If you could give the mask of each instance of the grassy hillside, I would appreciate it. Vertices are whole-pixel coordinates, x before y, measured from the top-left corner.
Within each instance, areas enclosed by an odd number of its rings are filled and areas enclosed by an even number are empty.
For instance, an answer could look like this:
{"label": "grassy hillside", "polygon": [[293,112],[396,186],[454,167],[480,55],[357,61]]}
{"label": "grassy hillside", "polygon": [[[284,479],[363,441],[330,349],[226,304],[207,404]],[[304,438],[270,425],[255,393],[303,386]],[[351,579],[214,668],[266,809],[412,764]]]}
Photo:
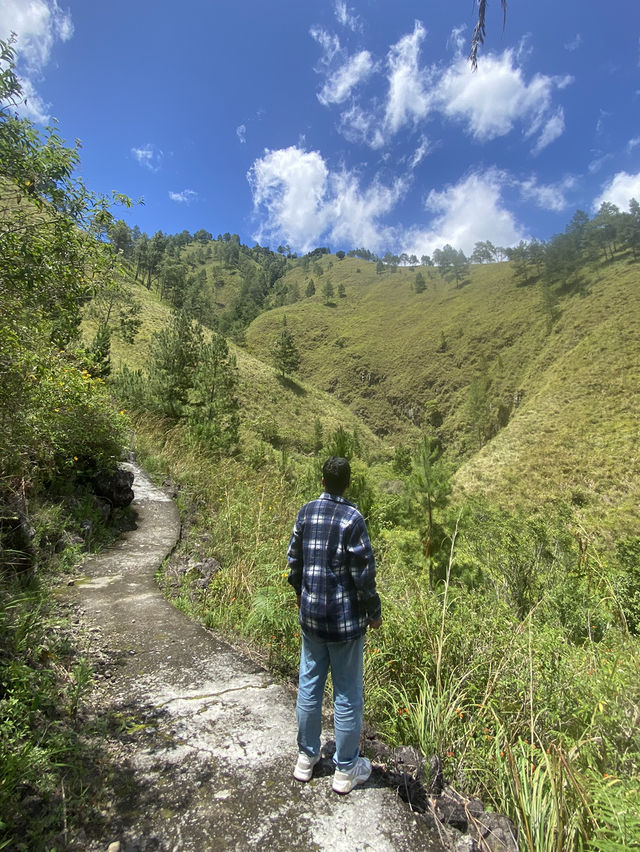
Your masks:
{"label": "grassy hillside", "polygon": [[[638,349],[640,299],[638,267],[624,259],[585,274],[582,291],[559,297],[551,317],[540,285],[516,286],[509,263],[472,267],[470,283],[459,289],[435,275],[428,279],[425,293],[414,293],[415,270],[403,269],[378,275],[373,264],[350,258],[324,258],[322,278],[315,277],[316,294],[295,304],[259,316],[246,332],[247,346],[256,356],[265,358],[285,314],[302,353],[301,375],[349,405],[373,430],[395,442],[409,441],[430,422],[439,428],[451,452],[464,461],[456,479],[461,490],[491,494],[501,502],[536,504],[549,499],[569,500],[589,522],[618,534],[639,530],[635,509],[640,492],[636,429],[640,410]],[[345,295],[324,303],[322,280],[344,284]],[[289,275],[301,276],[300,288],[304,293],[304,273],[298,268]],[[479,420],[485,421],[486,431],[480,435]]]}
{"label": "grassy hillside", "polygon": [[[383,442],[341,401],[306,382],[280,378],[272,366],[231,343],[230,347],[237,360],[239,381],[238,394],[243,415],[241,419],[241,435],[244,447],[249,451],[254,450],[259,443],[267,444],[278,450],[312,452],[316,438],[317,420],[325,438],[340,427],[352,433],[356,431],[369,452],[379,455],[386,452]],[[147,363],[149,342],[153,334],[167,324],[171,311],[170,306],[160,299],[156,291],[134,283],[128,283],[130,292],[141,305],[141,327],[133,343],[126,343],[114,333],[111,343],[111,361],[113,370],[118,370],[124,365],[132,369],[140,369]],[[95,335],[96,321],[87,320],[84,324],[84,335],[88,342]]]}
{"label": "grassy hillside", "polygon": [[637,507],[640,501],[640,465],[638,447],[638,420],[640,412],[640,361],[637,354],[640,335],[639,268],[620,263],[610,267],[599,281],[594,281],[584,296],[565,300],[563,315],[539,351],[531,351],[521,383],[524,393],[520,406],[507,427],[460,469],[458,480],[466,491],[483,491],[497,497],[516,494],[532,503],[547,494],[568,499],[588,525],[618,535],[638,531]]}
{"label": "grassy hillside", "polygon": [[[301,374],[349,404],[378,433],[398,440],[411,435],[429,419],[428,406],[435,400],[444,418],[444,429],[450,436],[459,431],[461,411],[470,381],[488,367],[495,376],[495,398],[508,402],[519,385],[523,353],[533,350],[544,337],[545,321],[539,308],[540,298],[538,290],[515,288],[507,265],[495,265],[475,268],[470,285],[459,289],[434,275],[423,294],[413,292],[416,270],[405,269],[376,275],[375,265],[347,257],[341,262],[323,259],[325,277],[344,284],[345,296],[325,305],[321,290],[323,279],[315,279],[317,294],[292,305],[260,316],[247,331],[247,346],[252,353],[264,358],[286,312],[288,323],[297,340],[303,355]],[[289,275],[301,275],[299,269]]]}

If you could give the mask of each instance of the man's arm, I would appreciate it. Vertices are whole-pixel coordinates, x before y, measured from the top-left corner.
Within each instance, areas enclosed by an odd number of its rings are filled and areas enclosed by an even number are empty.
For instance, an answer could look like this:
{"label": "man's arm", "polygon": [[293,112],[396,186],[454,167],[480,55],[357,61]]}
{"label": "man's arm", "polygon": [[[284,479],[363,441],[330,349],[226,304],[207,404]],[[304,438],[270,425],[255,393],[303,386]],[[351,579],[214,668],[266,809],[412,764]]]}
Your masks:
{"label": "man's arm", "polygon": [[299,514],[295,522],[287,553],[287,557],[289,569],[288,581],[295,590],[299,608],[302,585],[303,554],[302,551],[302,526]]}
{"label": "man's arm", "polygon": [[350,573],[366,609],[369,620],[369,626],[376,630],[381,624],[381,603],[376,587],[376,576],[375,559],[364,519],[360,518],[354,526],[348,545],[348,549],[350,560]]}

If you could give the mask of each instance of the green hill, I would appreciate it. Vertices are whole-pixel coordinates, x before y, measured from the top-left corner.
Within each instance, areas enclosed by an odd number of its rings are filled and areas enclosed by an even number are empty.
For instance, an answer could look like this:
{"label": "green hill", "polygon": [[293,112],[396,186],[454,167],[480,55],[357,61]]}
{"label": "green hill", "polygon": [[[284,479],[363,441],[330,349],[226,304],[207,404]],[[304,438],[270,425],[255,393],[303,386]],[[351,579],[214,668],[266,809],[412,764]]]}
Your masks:
{"label": "green hill", "polygon": [[[241,434],[245,448],[250,448],[261,442],[271,445],[274,449],[309,453],[313,451],[318,423],[325,438],[340,427],[352,433],[356,431],[367,449],[378,454],[385,452],[383,442],[340,400],[316,387],[313,383],[288,379],[282,381],[270,364],[268,356],[264,362],[234,344],[230,343],[230,348],[236,358],[238,369],[238,396],[242,413]],[[147,362],[149,342],[153,334],[161,330],[169,321],[171,306],[161,299],[155,289],[149,289],[130,280],[126,285],[130,293],[140,304],[140,329],[133,342],[127,342],[114,333],[111,339],[111,367],[116,371],[125,366],[139,370]],[[88,343],[96,333],[96,320],[86,319],[84,325],[84,337]]]}
{"label": "green hill", "polygon": [[[285,314],[302,354],[301,375],[349,406],[373,431],[394,443],[411,442],[421,428],[437,427],[451,453],[462,462],[456,478],[461,491],[489,493],[500,502],[534,505],[554,499],[569,500],[587,520],[618,534],[639,529],[636,513],[640,488],[636,433],[639,413],[637,344],[640,325],[639,269],[625,258],[585,274],[580,290],[559,297],[552,314],[540,285],[517,286],[510,263],[473,266],[469,284],[459,288],[433,273],[423,293],[414,292],[415,268],[377,274],[375,265],[353,259],[322,258],[323,277],[344,285],[344,295],[326,303],[316,279],[316,295],[257,317],[246,332],[247,349],[259,358],[266,358]],[[304,276],[300,267],[288,275],[298,276],[301,290]]]}

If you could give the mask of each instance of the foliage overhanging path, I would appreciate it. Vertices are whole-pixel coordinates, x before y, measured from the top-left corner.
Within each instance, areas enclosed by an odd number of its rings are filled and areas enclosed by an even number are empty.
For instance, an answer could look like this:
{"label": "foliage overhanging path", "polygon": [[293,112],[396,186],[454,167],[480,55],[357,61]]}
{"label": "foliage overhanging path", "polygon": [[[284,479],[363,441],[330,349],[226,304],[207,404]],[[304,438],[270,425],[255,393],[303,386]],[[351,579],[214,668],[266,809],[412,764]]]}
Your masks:
{"label": "foliage overhanging path", "polygon": [[442,848],[423,823],[419,823],[392,791],[373,780],[346,798],[332,793],[329,762],[308,785],[300,785],[290,776],[295,753],[295,713],[293,696],[270,678],[269,674],[226,646],[200,625],[192,622],[167,602],[155,584],[155,572],[178,540],[180,524],[176,506],[134,465],[136,529],[125,534],[112,548],[85,561],[83,578],[75,584],[84,619],[99,632],[101,642],[117,663],[101,697],[103,711],[121,719],[127,745],[118,749],[120,764],[112,782],[113,803],[100,837],[89,837],[83,848],[104,850],[107,843],[119,840],[126,848],[150,837],[162,847],[195,850],[235,848],[314,849],[438,850]]}

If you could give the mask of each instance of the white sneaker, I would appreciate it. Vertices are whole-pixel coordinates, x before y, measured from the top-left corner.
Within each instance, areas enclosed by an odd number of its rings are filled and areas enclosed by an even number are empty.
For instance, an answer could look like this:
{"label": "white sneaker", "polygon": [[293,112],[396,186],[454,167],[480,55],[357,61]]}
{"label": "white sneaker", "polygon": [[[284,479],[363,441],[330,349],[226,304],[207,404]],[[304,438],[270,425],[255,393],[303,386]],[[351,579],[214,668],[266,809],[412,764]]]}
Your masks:
{"label": "white sneaker", "polygon": [[310,780],[312,776],[314,767],[320,758],[320,754],[310,757],[305,752],[299,752],[298,759],[293,774],[295,779],[305,783]]}
{"label": "white sneaker", "polygon": [[359,757],[353,767],[348,770],[342,770],[336,769],[334,776],[332,787],[334,791],[343,794],[349,793],[354,787],[367,781],[371,773],[371,763],[367,758]]}

